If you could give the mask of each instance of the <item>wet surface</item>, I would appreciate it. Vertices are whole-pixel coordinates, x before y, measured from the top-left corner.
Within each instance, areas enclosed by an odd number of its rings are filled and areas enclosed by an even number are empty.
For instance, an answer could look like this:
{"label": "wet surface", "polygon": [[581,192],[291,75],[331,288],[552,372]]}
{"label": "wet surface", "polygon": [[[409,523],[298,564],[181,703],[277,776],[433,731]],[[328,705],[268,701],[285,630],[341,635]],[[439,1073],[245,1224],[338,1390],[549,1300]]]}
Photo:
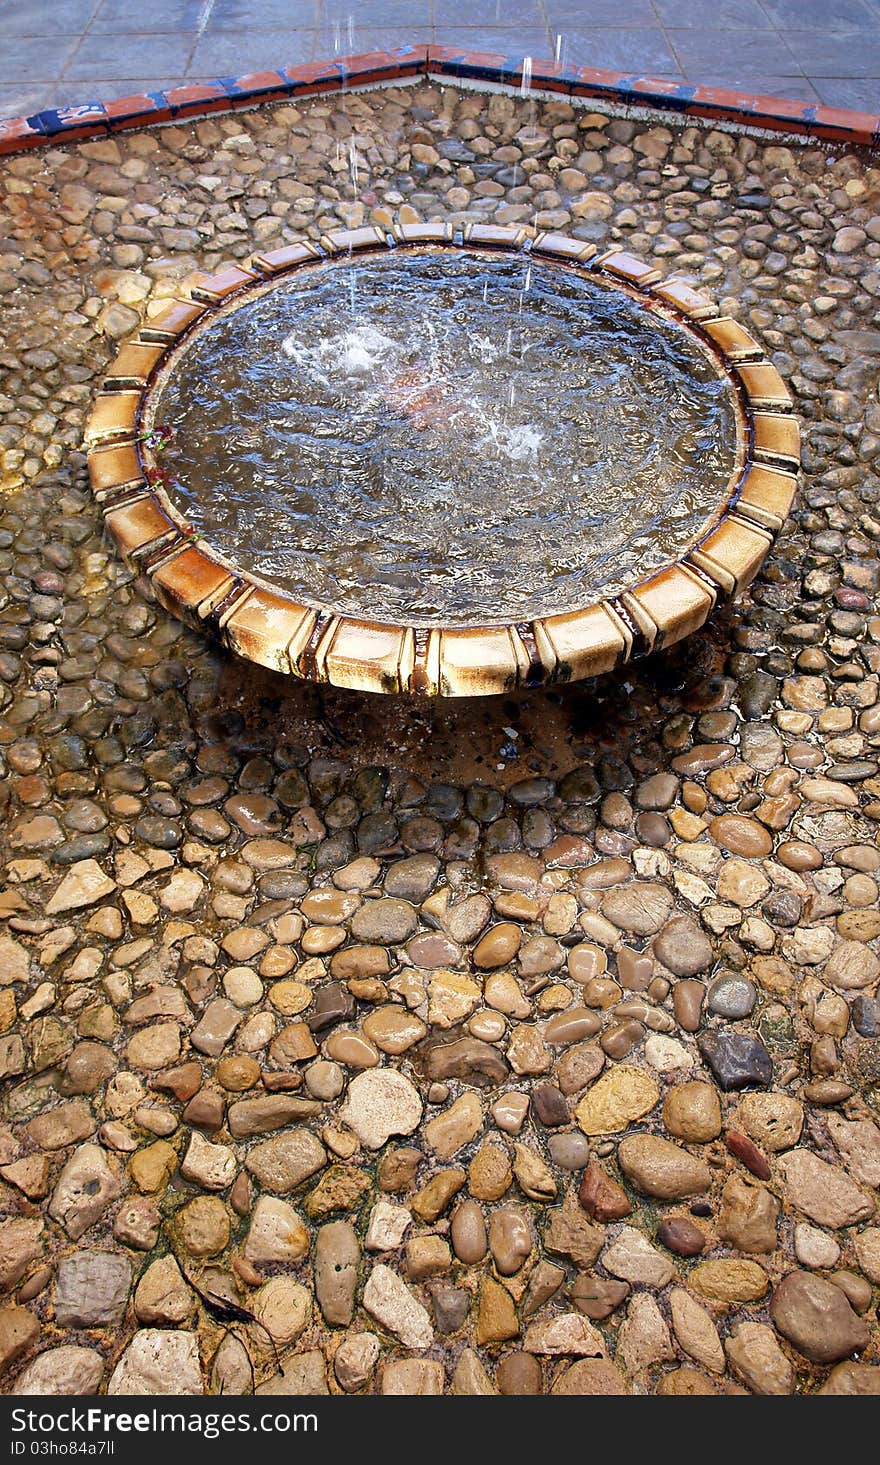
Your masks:
{"label": "wet surface", "polygon": [[623,293],[521,255],[511,259],[449,251],[318,265],[242,305],[196,334],[163,383],[154,412],[162,466],[173,496],[194,526],[229,559],[314,605],[379,619],[466,623],[533,618],[615,593],[683,554],[723,501],[735,458],[735,424],[731,389],[691,334]]}

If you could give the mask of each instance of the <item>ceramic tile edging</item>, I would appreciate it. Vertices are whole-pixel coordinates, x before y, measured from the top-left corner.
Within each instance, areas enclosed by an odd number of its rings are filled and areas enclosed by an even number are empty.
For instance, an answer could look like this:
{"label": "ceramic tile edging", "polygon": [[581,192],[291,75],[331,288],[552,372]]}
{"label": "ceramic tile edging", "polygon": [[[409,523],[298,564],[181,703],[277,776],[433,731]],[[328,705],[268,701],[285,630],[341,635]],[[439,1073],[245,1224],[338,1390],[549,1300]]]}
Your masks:
{"label": "ceramic tile edging", "polygon": [[[601,674],[632,658],[672,644],[702,626],[718,602],[744,591],[759,570],[791,508],[797,485],[799,434],[787,388],[757,342],[701,292],[617,247],[598,253],[592,244],[559,233],[475,223],[456,231],[449,223],[396,225],[387,235],[378,225],[329,232],[316,244],[306,239],[251,257],[250,261],[191,279],[188,296],[171,299],[120,348],[84,431],[90,477],[109,534],[125,559],[150,578],[158,598],[173,614],[216,633],[235,653],[281,672],[356,690],[431,696],[487,695]],[[684,327],[729,381],[737,407],[737,444],[734,468],[711,521],[681,558],[608,600],[598,600],[574,611],[517,623],[423,628],[356,618],[300,604],[259,577],[243,572],[198,536],[168,498],[145,437],[151,427],[150,398],[158,374],[174,361],[176,347],[220,310],[234,307],[316,260],[399,248],[452,246],[488,251],[524,251],[596,276],[607,286],[623,290]]]}
{"label": "ceramic tile edging", "polygon": [[[108,135],[112,133],[305,96],[424,78],[507,87],[521,85],[523,57],[463,50],[449,45],[407,46],[197,83],[185,83],[166,90],[42,111],[31,116],[0,120],[0,157],[36,147]],[[880,115],[754,94],[743,90],[703,86],[532,58],[531,82],[535,93],[556,93],[585,101],[589,99],[765,131],[874,147],[880,146]]]}

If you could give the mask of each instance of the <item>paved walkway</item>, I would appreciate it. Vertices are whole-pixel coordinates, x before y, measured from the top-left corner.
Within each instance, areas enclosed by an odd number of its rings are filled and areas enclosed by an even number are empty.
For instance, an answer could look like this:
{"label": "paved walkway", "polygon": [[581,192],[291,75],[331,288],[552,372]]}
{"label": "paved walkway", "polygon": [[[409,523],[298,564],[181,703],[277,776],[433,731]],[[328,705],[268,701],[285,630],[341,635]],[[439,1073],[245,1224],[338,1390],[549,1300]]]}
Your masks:
{"label": "paved walkway", "polygon": [[29,114],[40,109],[166,87],[187,79],[206,79],[389,45],[428,40],[476,49],[550,56],[560,47],[564,60],[690,82],[728,86],[857,109],[877,110],[880,99],[880,0],[147,0],[0,0],[0,116]]}

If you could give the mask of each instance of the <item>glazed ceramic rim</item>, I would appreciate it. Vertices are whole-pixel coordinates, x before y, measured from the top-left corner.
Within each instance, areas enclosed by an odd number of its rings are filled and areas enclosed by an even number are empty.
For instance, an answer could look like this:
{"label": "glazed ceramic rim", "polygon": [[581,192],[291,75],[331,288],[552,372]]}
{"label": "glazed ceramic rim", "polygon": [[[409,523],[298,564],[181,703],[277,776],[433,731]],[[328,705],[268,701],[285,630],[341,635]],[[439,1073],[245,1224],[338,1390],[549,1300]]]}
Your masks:
{"label": "glazed ceramic rim", "polygon": [[[598,253],[593,245],[566,235],[491,225],[418,224],[333,231],[315,243],[305,238],[210,275],[191,276],[188,290],[168,302],[123,345],[95,403],[85,434],[91,481],[110,536],[127,561],[149,577],[160,602],[175,615],[213,631],[237,654],[277,671],[356,690],[434,696],[487,695],[601,674],[634,657],[667,646],[702,626],[717,603],[746,589],[763,562],[792,505],[797,483],[799,433],[789,392],[759,342],[701,292],[619,248]],[[517,622],[429,626],[354,617],[304,602],[255,574],[243,571],[196,532],[166,494],[147,442],[159,388],[181,353],[205,326],[317,262],[369,252],[386,254],[401,247],[428,253],[443,247],[479,253],[522,251],[618,290],[683,328],[730,386],[736,424],[734,468],[715,509],[683,555],[614,596],[594,599],[571,611]]]}

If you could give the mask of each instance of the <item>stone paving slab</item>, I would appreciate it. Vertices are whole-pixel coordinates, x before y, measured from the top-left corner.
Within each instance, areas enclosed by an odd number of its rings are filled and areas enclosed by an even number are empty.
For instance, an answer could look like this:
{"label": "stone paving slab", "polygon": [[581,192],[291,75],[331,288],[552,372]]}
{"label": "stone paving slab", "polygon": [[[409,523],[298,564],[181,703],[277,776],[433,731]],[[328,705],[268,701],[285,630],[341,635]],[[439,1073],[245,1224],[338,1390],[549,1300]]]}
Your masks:
{"label": "stone paving slab", "polygon": [[880,87],[880,0],[612,0],[478,0],[466,5],[455,0],[352,0],[347,4],[310,0],[160,0],[146,8],[125,0],[35,0],[23,6],[5,6],[0,18],[0,116],[26,115],[43,109],[167,87],[171,84],[382,47],[431,42],[512,54],[559,55],[571,62],[622,71],[633,70],[671,80],[707,83],[855,109],[876,110]]}

